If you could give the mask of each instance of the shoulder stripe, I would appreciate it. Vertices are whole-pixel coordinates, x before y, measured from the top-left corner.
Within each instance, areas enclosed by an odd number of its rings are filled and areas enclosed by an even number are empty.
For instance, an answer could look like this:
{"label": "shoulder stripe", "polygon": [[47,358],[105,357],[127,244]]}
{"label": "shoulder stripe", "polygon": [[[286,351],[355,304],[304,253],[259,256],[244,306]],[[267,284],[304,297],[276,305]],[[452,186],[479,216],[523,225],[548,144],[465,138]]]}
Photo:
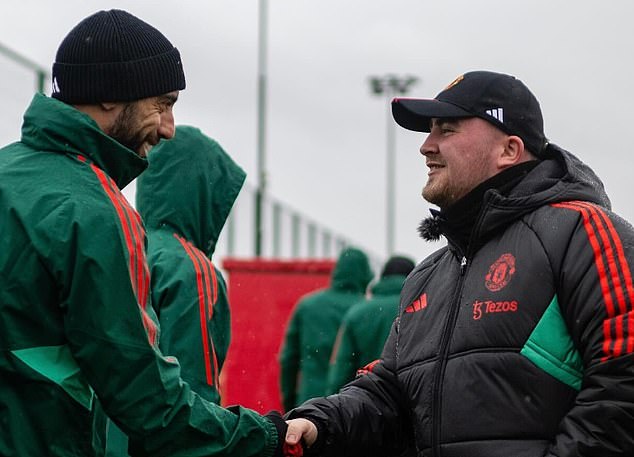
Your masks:
{"label": "shoulder stripe", "polygon": [[129,204],[116,185],[102,170],[92,163],[88,163],[97,177],[101,185],[114,207],[120,221],[129,256],[129,272],[132,286],[141,314],[144,327],[147,333],[150,344],[157,346],[158,330],[155,323],[146,312],[148,298],[150,278],[144,248],[145,233],[140,218],[136,212]]}
{"label": "shoulder stripe", "polygon": [[[173,235],[180,243],[193,264],[196,275],[196,282],[198,294],[199,308],[199,317],[201,328],[201,333],[206,380],[207,384],[211,386],[218,386],[218,378],[217,359],[214,346],[213,341],[209,334],[207,324],[208,319],[206,313],[207,303],[211,303],[211,296],[209,288],[209,279],[207,271],[204,264],[197,254],[198,250],[185,239],[174,232]],[[213,363],[213,371],[211,365]]]}
{"label": "shoulder stripe", "polygon": [[194,247],[193,250],[194,255],[196,256],[203,270],[203,275],[206,294],[207,310],[207,317],[210,321],[213,316],[213,297],[212,293],[213,287],[211,278],[210,267],[210,262],[208,258],[198,249]]}
{"label": "shoulder stripe", "polygon": [[[214,268],[210,259],[200,250],[192,246],[193,253],[196,255],[202,267],[206,293],[207,305],[207,321],[210,322],[213,316],[213,305],[215,304],[217,297],[217,286]],[[213,339],[213,335],[210,334],[209,339],[211,354],[211,360],[213,364],[214,385],[219,386],[219,373],[217,357],[215,349],[215,345]]]}
{"label": "shoulder stripe", "polygon": [[[620,314],[616,319],[620,321],[617,325],[617,329],[622,331],[627,324],[627,336],[623,341],[623,335],[621,335],[618,341],[619,345],[626,345],[625,352],[630,353],[634,351],[634,289],[631,272],[630,268],[625,256],[622,242],[612,222],[604,211],[595,205],[591,205],[585,201],[581,205],[587,208],[591,208],[593,214],[600,216],[608,231],[613,242],[621,273],[623,277],[623,285],[619,277],[619,271],[614,263],[617,262],[611,262],[610,266],[615,268],[613,276],[615,279],[617,300],[619,304]],[[627,323],[621,322],[627,318]],[[614,256],[610,250],[610,255]]]}
{"label": "shoulder stripe", "polygon": [[629,353],[634,352],[634,290],[630,268],[625,257],[622,242],[612,222],[601,207],[587,202],[573,201],[551,205],[551,206],[577,211],[582,217],[585,229],[594,254],[595,262],[599,275],[599,279],[608,317],[603,323],[604,341],[603,347],[604,355],[603,360]]}

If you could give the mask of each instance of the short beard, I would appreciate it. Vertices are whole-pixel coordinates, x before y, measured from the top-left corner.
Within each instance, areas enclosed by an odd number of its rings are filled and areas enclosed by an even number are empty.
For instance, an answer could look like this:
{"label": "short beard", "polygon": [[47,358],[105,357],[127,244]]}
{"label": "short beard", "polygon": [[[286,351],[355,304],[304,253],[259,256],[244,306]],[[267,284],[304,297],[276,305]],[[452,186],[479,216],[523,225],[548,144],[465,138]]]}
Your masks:
{"label": "short beard", "polygon": [[141,136],[136,124],[137,112],[137,107],[135,103],[127,103],[124,107],[115,120],[113,125],[109,132],[109,136],[127,148],[131,150],[140,156],[140,150],[143,143],[143,139]]}
{"label": "short beard", "polygon": [[456,201],[455,200],[452,195],[447,195],[446,190],[439,192],[435,192],[429,189],[425,186],[423,189],[422,194],[423,198],[430,203],[437,206],[442,209],[447,207]]}

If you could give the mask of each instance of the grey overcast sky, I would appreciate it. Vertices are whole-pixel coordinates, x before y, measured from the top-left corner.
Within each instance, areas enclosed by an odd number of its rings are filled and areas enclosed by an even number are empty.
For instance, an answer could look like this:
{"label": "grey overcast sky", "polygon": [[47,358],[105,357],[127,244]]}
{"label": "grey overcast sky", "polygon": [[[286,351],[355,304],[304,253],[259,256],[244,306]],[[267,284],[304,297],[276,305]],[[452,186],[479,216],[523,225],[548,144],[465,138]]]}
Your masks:
{"label": "grey overcast sky", "polygon": [[[634,105],[632,65],[634,3],[630,0],[526,1],[502,0],[465,0],[443,1],[408,0],[269,0],[267,172],[269,194],[378,255],[385,255],[385,210],[386,100],[372,95],[368,83],[369,75],[415,75],[420,79],[407,96],[431,98],[458,75],[470,70],[485,69],[513,74],[526,83],[541,101],[548,139],[571,151],[594,168],[605,184],[616,212],[634,222],[634,206],[631,201],[634,164],[630,111]],[[99,9],[124,8],[161,30],[181,52],[188,84],[175,108],[176,122],[195,125],[219,141],[248,173],[247,181],[256,184],[256,103],[258,4],[257,0],[63,0],[3,0],[0,18],[0,42],[49,69],[59,43],[76,23]],[[425,136],[397,128],[396,251],[420,259],[439,246],[421,241],[415,232],[419,221],[428,214],[429,207],[419,195],[428,173],[418,149]],[[2,56],[0,143],[18,139],[22,113],[31,99],[35,81],[31,74]],[[132,198],[135,188],[129,186],[125,194]]]}

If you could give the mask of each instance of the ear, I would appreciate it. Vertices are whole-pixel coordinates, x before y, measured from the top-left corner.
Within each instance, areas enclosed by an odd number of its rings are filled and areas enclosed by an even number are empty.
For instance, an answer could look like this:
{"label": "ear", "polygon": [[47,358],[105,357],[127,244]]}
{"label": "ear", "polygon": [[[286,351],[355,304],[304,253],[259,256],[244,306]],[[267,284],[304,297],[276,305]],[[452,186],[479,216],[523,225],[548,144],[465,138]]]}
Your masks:
{"label": "ear", "polygon": [[99,104],[102,110],[107,111],[111,111],[115,109],[121,103],[115,102],[100,102]]}
{"label": "ear", "polygon": [[83,105],[74,105],[76,109],[83,112],[91,117],[99,126],[102,130],[108,134],[115,120],[123,108],[125,103],[115,102],[98,102],[100,103],[95,103]]}
{"label": "ear", "polygon": [[525,152],[523,140],[519,136],[511,135],[506,137],[504,144],[504,149],[498,157],[498,168],[503,169],[519,164],[524,159]]}

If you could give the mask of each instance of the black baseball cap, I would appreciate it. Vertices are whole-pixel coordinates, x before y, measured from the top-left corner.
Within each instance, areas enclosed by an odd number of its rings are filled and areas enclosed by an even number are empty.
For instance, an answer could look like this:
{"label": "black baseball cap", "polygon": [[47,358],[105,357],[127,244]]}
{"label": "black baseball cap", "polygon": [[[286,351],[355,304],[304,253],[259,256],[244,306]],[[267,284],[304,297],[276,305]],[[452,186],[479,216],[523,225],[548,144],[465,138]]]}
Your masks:
{"label": "black baseball cap", "polygon": [[489,122],[509,135],[516,135],[520,137],[528,150],[539,157],[543,152],[547,143],[543,130],[543,119],[539,103],[530,90],[519,80],[509,75],[487,71],[472,71],[459,76],[433,99],[393,98],[392,103],[392,111],[394,119],[401,126],[412,131],[430,132],[431,118],[450,118],[479,117]]}

